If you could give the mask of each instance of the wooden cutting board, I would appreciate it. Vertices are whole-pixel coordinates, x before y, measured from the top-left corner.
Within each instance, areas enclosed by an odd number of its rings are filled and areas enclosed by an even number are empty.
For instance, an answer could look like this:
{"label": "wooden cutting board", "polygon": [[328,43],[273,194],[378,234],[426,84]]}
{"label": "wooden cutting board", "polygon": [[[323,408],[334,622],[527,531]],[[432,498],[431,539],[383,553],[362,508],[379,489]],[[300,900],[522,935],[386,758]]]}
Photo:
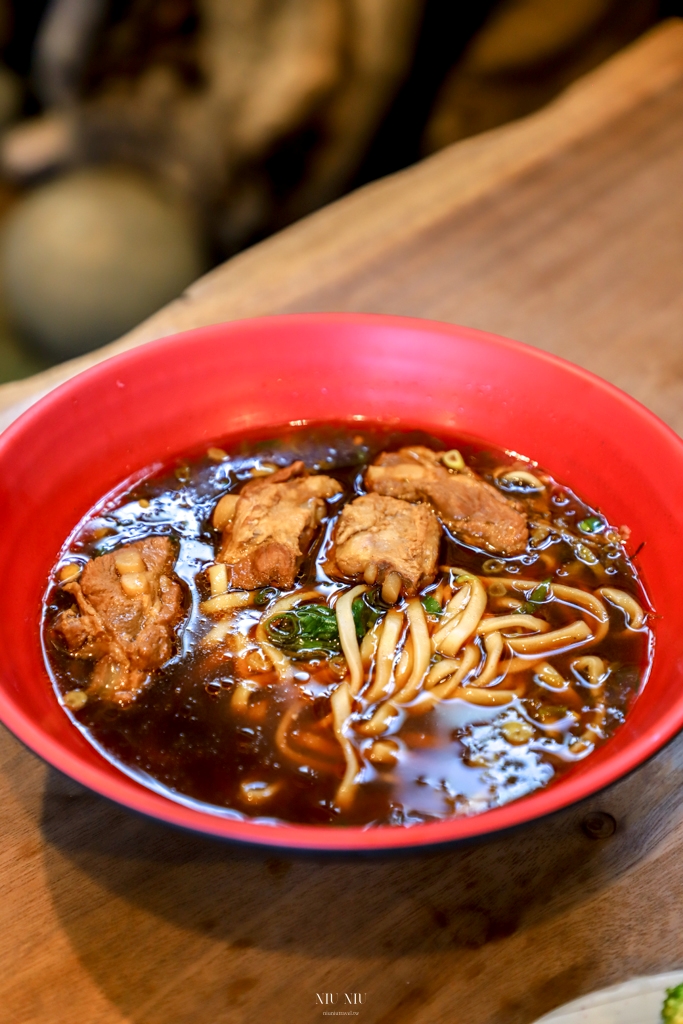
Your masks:
{"label": "wooden cutting board", "polygon": [[[0,736],[0,1024],[303,1024],[331,1019],[324,1012],[344,1010],[366,1024],[525,1024],[582,993],[635,976],[683,967],[683,741],[676,742],[648,765],[601,797],[537,826],[480,846],[415,858],[326,861],[265,857],[176,833],[129,815],[48,770],[4,731]],[[632,393],[683,434],[683,23],[669,22],[589,76],[540,114],[450,148],[413,168],[361,190],[228,262],[112,347],[0,390],[2,426],[46,389],[109,353],[188,327],[263,313],[340,309],[415,315],[457,322],[509,335],[580,363]],[[613,816],[617,832],[601,840],[586,816],[595,811]]]}

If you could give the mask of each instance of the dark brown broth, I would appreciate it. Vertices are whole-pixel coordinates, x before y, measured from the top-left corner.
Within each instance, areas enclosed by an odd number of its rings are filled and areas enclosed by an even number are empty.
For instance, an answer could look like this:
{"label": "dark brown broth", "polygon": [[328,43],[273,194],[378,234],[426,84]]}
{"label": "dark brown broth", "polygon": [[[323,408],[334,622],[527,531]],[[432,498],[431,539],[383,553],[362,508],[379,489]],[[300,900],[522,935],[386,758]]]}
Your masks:
{"label": "dark brown broth", "polygon": [[[92,701],[71,717],[88,738],[115,764],[175,799],[210,805],[217,813],[258,816],[314,824],[407,824],[475,811],[520,797],[572,769],[572,762],[558,756],[558,737],[563,734],[562,698],[537,685],[524,699],[524,715],[538,730],[534,742],[514,747],[503,739],[500,726],[520,705],[484,708],[458,700],[444,702],[425,715],[407,718],[400,731],[405,750],[397,766],[389,770],[368,768],[351,808],[342,813],[333,802],[345,766],[341,752],[328,773],[286,761],[272,741],[279,721],[292,700],[272,673],[263,692],[262,721],[247,721],[232,714],[230,700],[234,685],[232,661],[218,650],[207,654],[198,643],[213,623],[196,609],[208,593],[205,569],[214,559],[218,536],[209,523],[217,498],[240,487],[260,461],[284,465],[302,457],[309,468],[326,472],[342,482],[344,494],[330,504],[329,525],[344,503],[362,492],[362,470],[379,451],[418,443],[437,449],[458,447],[471,467],[486,478],[497,465],[519,465],[516,456],[457,437],[433,438],[423,433],[327,426],[279,430],[278,439],[252,438],[216,443],[230,454],[227,460],[216,464],[203,452],[193,452],[105,503],[80,523],[63,551],[59,565],[89,558],[150,535],[169,534],[179,545],[175,572],[185,585],[188,619],[179,632],[177,654],[156,674],[151,686],[128,708]],[[592,651],[613,663],[608,683],[607,736],[620,725],[645,678],[653,641],[648,630],[624,631],[622,611],[609,609],[615,629]],[[619,543],[606,547],[601,538],[583,537],[587,548],[595,547],[601,560],[591,566],[579,560],[567,540],[550,546],[560,563],[553,581],[592,590],[601,585],[617,587],[645,600],[635,571]],[[68,656],[53,629],[56,615],[73,601],[53,582],[46,597],[44,623],[46,658],[59,694],[86,685],[91,665]],[[553,484],[549,504],[536,497],[515,493],[535,515],[580,536],[575,524],[596,512],[565,488]],[[328,696],[337,679],[324,662],[299,664],[304,709],[296,727],[302,729],[330,711]],[[480,575],[493,557],[445,535],[439,564],[456,565]],[[543,580],[551,574],[537,552],[530,549],[523,555],[502,560],[496,576]],[[246,780],[284,783],[268,808],[252,811],[240,798],[239,785]],[[298,582],[328,582],[317,559],[327,534],[323,527],[303,566]],[[543,611],[553,629],[570,620],[566,605],[550,602]],[[551,658],[561,673],[569,673],[570,654]]]}

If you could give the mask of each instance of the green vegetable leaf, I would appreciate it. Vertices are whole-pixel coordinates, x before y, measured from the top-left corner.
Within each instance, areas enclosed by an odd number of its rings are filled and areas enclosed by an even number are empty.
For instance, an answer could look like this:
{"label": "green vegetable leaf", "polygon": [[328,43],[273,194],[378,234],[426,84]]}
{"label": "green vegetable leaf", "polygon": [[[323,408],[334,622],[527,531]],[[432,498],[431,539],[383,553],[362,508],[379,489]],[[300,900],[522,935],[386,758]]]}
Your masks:
{"label": "green vegetable leaf", "polygon": [[430,595],[422,598],[421,602],[427,614],[434,615],[440,615],[442,611],[441,606],[436,598]]}
{"label": "green vegetable leaf", "polygon": [[305,657],[322,656],[340,653],[341,649],[335,611],[325,605],[304,605],[298,608],[273,616],[265,622],[266,632],[271,643],[291,654]]}
{"label": "green vegetable leaf", "polygon": [[596,516],[588,516],[577,524],[580,530],[586,533],[599,533],[603,531],[606,525],[600,517]]}
{"label": "green vegetable leaf", "polygon": [[380,616],[379,610],[369,605],[362,598],[358,598],[352,602],[352,613],[355,625],[357,637],[360,641],[372,627]]}
{"label": "green vegetable leaf", "polygon": [[[323,604],[307,604],[271,617],[265,621],[265,628],[270,642],[293,656],[303,657],[328,656],[341,653],[341,647],[335,610]],[[352,613],[358,639],[362,639],[380,616],[380,612],[365,602],[361,597],[352,603]]]}

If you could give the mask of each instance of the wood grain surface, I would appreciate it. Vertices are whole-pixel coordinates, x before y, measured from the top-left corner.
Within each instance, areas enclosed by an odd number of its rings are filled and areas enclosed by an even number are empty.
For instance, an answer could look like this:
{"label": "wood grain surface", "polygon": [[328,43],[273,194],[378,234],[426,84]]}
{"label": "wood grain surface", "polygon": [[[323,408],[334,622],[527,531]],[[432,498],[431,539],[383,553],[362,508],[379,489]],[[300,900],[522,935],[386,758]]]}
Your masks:
{"label": "wood grain surface", "polygon": [[[118,809],[47,769],[5,732],[0,735],[0,1021],[22,1024],[306,1024],[329,1019],[322,1010],[355,1010],[364,1024],[527,1024],[567,999],[622,979],[683,966],[683,741],[677,741],[644,768],[589,804],[490,843],[421,857],[344,861],[263,857],[167,830]],[[48,388],[100,357],[173,331],[242,316],[289,311],[337,309],[409,314],[453,321],[505,334],[577,361],[623,387],[683,432],[683,24],[671,21],[595,72],[538,115],[455,146],[393,178],[368,186],[236,258],[195,284],[184,296],[107,350],[0,389],[3,424]],[[606,811],[617,820],[617,833],[604,840],[588,838],[581,826],[590,810]],[[326,1008],[317,997],[338,992],[340,1002]],[[362,993],[363,1004],[344,1002],[344,994]]]}

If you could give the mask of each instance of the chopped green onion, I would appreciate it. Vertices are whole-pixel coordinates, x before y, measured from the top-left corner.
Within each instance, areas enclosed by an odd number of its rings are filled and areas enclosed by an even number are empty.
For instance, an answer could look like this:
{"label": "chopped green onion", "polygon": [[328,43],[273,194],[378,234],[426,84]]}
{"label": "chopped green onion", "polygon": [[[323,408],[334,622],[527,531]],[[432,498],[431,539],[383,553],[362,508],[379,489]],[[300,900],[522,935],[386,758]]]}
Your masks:
{"label": "chopped green onion", "polygon": [[505,562],[500,559],[491,558],[484,561],[482,565],[482,570],[487,574],[497,574],[505,569]]}
{"label": "chopped green onion", "polygon": [[551,578],[549,577],[541,582],[531,593],[528,598],[528,601],[534,604],[539,604],[546,601],[550,592]]}
{"label": "chopped green onion", "polygon": [[600,517],[596,516],[588,516],[578,523],[578,526],[580,530],[586,533],[598,533],[603,531],[606,525]]}
{"label": "chopped green onion", "polygon": [[518,608],[518,613],[535,615],[538,611],[538,606],[546,601],[551,593],[551,578],[549,577],[538,584],[530,594],[525,602]]}
{"label": "chopped green onion", "polygon": [[279,590],[274,587],[264,587],[255,592],[254,598],[254,605],[257,607],[263,607],[279,596]]}
{"label": "chopped green onion", "polygon": [[268,620],[267,629],[270,637],[274,642],[287,640],[288,641],[299,635],[301,631],[298,617],[293,612],[285,612]]}
{"label": "chopped green onion", "polygon": [[547,722],[558,721],[566,715],[568,710],[565,706],[559,705],[541,704],[536,713],[536,718],[542,722]]}
{"label": "chopped green onion", "polygon": [[446,467],[455,471],[462,471],[465,467],[465,462],[461,453],[456,448],[443,453],[442,460]]}
{"label": "chopped green onion", "polygon": [[434,615],[440,615],[442,611],[441,606],[436,598],[430,595],[422,598],[421,602],[427,614]]}
{"label": "chopped green onion", "polygon": [[582,543],[577,543],[574,549],[576,556],[585,563],[591,565],[598,563],[598,559],[594,552],[586,545]]}

